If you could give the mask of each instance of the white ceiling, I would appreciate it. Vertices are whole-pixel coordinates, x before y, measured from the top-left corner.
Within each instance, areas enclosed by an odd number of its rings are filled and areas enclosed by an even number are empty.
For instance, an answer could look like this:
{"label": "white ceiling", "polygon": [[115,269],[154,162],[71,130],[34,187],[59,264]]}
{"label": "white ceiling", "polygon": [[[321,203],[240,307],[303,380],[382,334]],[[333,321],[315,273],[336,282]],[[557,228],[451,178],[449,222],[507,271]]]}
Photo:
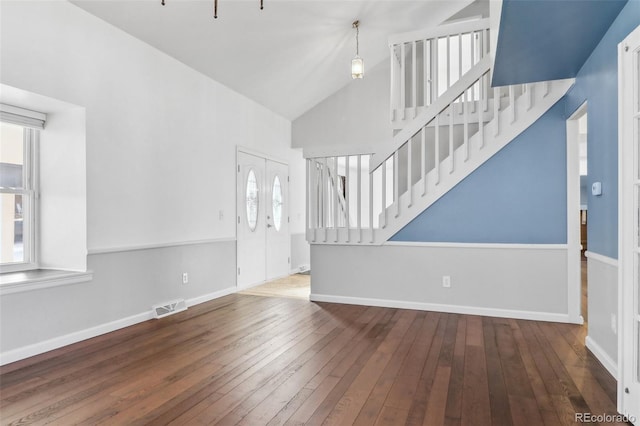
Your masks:
{"label": "white ceiling", "polygon": [[351,81],[350,62],[355,53],[355,31],[350,24],[355,20],[360,20],[360,55],[365,61],[365,72],[388,58],[387,37],[392,34],[436,26],[469,4],[471,0],[367,1],[264,0],[264,10],[259,10],[259,0],[219,0],[218,19],[213,19],[213,0],[167,0],[164,8],[159,0],[70,0],[76,5],[179,60],[185,64],[257,102],[288,119],[293,120]]}

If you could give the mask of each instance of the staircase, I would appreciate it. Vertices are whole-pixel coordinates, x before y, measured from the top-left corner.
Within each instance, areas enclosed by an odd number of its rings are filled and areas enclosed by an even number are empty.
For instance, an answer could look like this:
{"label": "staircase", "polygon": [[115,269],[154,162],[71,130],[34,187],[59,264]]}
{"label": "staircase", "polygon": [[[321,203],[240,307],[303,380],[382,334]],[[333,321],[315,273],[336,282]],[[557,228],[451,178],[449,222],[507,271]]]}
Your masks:
{"label": "staircase", "polygon": [[393,36],[390,40],[391,77],[390,86],[390,116],[394,129],[393,140],[374,152],[343,151],[341,155],[307,158],[307,241],[316,244],[353,244],[382,245],[402,228],[504,147],[539,118],[563,96],[574,80],[560,80],[494,88],[490,87],[491,59],[488,53],[489,41],[488,20],[478,20],[461,24],[442,26],[431,32],[415,32]]}

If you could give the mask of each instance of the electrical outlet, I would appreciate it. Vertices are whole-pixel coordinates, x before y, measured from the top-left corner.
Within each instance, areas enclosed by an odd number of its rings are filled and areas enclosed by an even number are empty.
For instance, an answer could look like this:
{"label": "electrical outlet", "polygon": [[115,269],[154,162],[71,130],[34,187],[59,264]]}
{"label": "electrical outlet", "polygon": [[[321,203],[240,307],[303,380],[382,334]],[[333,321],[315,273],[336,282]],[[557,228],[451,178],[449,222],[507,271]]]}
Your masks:
{"label": "electrical outlet", "polygon": [[224,218],[224,212],[223,210],[219,210],[219,219],[221,222]]}
{"label": "electrical outlet", "polygon": [[451,286],[451,277],[449,276],[443,276],[442,279],[442,286],[446,288],[450,288]]}
{"label": "electrical outlet", "polygon": [[182,275],[182,282],[183,284],[187,284],[189,279],[188,277],[188,273],[186,272],[185,271]]}
{"label": "electrical outlet", "polygon": [[612,313],[611,316],[611,328],[614,334],[617,334],[617,317],[615,313]]}

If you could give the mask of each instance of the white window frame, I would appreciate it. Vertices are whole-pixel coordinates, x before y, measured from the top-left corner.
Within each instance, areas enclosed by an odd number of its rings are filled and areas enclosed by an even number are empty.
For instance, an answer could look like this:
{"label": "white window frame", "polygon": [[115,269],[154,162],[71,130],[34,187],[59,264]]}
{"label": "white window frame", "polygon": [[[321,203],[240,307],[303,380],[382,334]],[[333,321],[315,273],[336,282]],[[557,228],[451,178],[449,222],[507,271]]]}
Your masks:
{"label": "white window frame", "polygon": [[39,183],[38,174],[39,130],[16,123],[12,120],[5,120],[1,117],[0,121],[14,125],[18,125],[23,128],[23,144],[24,154],[23,177],[24,188],[0,187],[0,194],[11,194],[22,195],[23,211],[23,250],[24,256],[22,262],[0,263],[0,273],[17,272],[38,269],[38,207]]}

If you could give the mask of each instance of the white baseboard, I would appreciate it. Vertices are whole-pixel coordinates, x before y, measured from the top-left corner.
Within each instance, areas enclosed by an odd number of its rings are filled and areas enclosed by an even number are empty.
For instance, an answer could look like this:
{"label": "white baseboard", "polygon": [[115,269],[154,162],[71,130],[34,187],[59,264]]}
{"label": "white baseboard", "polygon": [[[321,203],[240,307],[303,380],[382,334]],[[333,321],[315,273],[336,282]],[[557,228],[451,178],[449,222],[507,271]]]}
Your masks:
{"label": "white baseboard", "polygon": [[188,307],[194,306],[202,303],[222,297],[236,292],[236,287],[232,286],[218,291],[200,296],[195,298],[187,299],[186,303]]}
{"label": "white baseboard", "polygon": [[[143,322],[154,318],[153,310],[141,313],[82,330],[19,348],[0,353],[0,366],[14,362],[85,340]],[[186,300],[187,307],[189,307],[215,299],[235,292],[236,288],[233,286],[222,290]]]}
{"label": "white baseboard", "polygon": [[293,275],[298,273],[305,272],[310,270],[310,265],[308,264],[302,264],[297,267],[298,268],[292,269],[290,271],[290,275]]}
{"label": "white baseboard", "polygon": [[419,302],[365,298],[360,298],[345,296],[339,296],[316,294],[310,294],[310,301],[372,306],[416,310],[484,316],[519,319],[553,322],[572,323],[577,323],[567,314],[563,314],[544,312],[510,310],[467,306],[438,304]]}
{"label": "white baseboard", "polygon": [[65,346],[95,337],[148,320],[153,318],[153,312],[150,310],[145,312],[89,328],[26,346],[5,352],[0,353],[0,365],[4,365],[10,363],[47,352]]}
{"label": "white baseboard", "polygon": [[585,339],[585,345],[600,362],[607,370],[613,377],[617,379],[617,362],[612,359],[604,350],[601,346],[599,346],[589,335]]}

